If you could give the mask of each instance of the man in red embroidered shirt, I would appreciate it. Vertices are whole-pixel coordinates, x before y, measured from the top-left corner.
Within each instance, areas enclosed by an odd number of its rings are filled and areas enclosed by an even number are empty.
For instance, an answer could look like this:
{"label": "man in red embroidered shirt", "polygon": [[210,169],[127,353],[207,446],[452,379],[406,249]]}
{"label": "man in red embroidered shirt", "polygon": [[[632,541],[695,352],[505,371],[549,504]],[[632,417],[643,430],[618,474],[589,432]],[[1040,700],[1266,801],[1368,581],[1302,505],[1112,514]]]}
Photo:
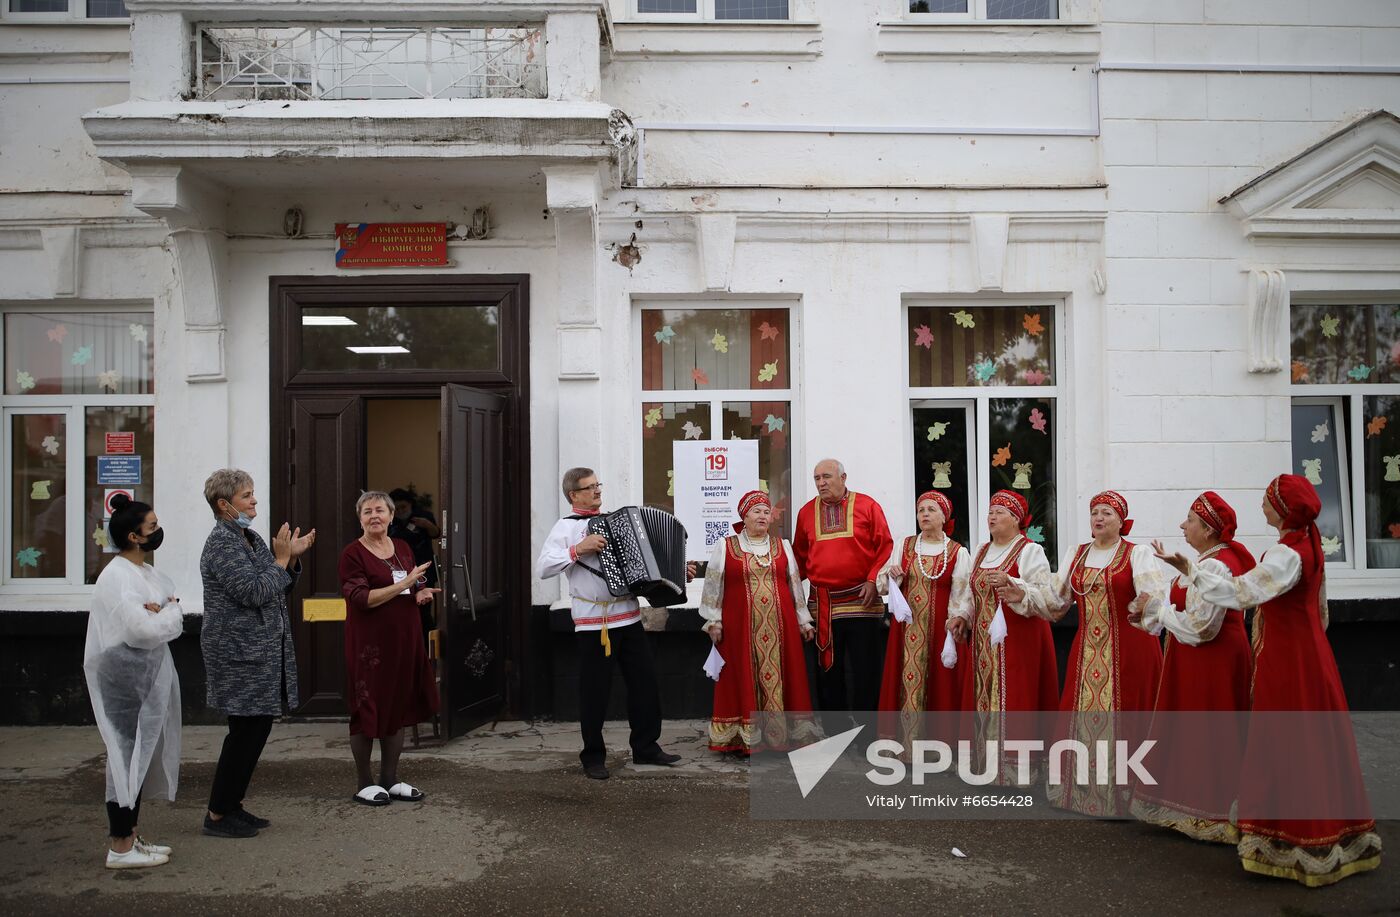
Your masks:
{"label": "man in red embroidered shirt", "polygon": [[847,490],[845,468],[835,459],[823,459],[813,470],[818,496],[801,509],[795,522],[793,550],[802,576],[810,582],[809,604],[817,627],[817,701],[822,710],[872,711],[877,710],[885,639],[881,627],[884,609],[876,589],[876,576],[891,554],[893,542],[883,510],[872,497]]}

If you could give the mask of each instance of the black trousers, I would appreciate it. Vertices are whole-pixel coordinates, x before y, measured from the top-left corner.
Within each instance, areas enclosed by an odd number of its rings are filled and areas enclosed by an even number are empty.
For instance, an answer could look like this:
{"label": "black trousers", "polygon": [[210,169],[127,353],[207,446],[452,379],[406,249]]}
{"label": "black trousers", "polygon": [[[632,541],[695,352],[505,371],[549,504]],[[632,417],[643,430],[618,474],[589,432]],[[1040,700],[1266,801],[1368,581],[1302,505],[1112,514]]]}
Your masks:
{"label": "black trousers", "polygon": [[138,822],[141,799],[139,792],[131,808],[122,807],[114,801],[109,801],[105,804],[109,823],[109,836],[115,839],[123,839],[131,836]]}
{"label": "black trousers", "polygon": [[[836,618],[832,623],[833,664],[830,670],[822,670],[818,661],[815,667],[815,680],[818,709],[825,712],[877,711],[887,633],[881,617]],[[828,730],[843,725],[847,717],[822,718]],[[810,653],[815,653],[814,644],[808,644]]]}
{"label": "black trousers", "polygon": [[580,724],[584,746],[579,758],[584,766],[605,763],[606,751],[602,731],[609,700],[614,662],[620,669],[626,689],[628,718],[631,729],[630,744],[634,757],[653,755],[661,751],[657,741],[661,731],[661,716],[656,668],[643,626],[640,622],[608,630],[612,651],[611,656],[605,656],[598,630],[576,633],[579,649]]}
{"label": "black trousers", "polygon": [[239,809],[271,729],[274,716],[230,716],[228,718],[228,733],[223,743],[212,786],[208,808],[216,815],[225,816]]}

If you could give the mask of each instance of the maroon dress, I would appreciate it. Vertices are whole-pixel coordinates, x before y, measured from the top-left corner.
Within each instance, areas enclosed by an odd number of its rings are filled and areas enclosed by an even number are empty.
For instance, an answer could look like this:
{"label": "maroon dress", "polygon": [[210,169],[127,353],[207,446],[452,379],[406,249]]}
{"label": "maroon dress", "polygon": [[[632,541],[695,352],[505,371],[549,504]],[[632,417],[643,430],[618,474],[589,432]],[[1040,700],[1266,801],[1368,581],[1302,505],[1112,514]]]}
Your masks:
{"label": "maroon dress", "polygon": [[[372,609],[367,604],[370,591],[393,584],[393,567],[388,559],[378,558],[358,538],[343,550],[339,563],[339,579],[347,607],[345,630],[345,652],[351,733],[377,738],[393,737],[401,728],[428,720],[439,708],[439,695],[424,647],[419,611],[413,594],[420,587],[408,583],[409,594],[400,594]],[[403,571],[410,571],[416,566],[411,548],[400,539],[391,539],[395,552],[393,564]]]}

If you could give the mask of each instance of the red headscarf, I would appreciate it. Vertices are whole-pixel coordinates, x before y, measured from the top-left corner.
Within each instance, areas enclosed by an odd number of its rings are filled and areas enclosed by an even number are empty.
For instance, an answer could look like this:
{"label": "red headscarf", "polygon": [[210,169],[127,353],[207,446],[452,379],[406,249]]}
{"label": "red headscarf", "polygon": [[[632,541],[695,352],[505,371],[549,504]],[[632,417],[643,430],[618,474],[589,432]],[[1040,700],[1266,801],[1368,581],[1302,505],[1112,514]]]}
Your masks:
{"label": "red headscarf", "polygon": [[757,505],[767,505],[771,511],[772,505],[771,500],[767,494],[759,490],[754,490],[743,495],[737,505],[740,521],[733,524],[733,528],[736,533],[743,531],[744,527],[743,518]]}
{"label": "red headscarf", "polygon": [[1127,500],[1116,491],[1107,490],[1098,494],[1091,499],[1089,506],[1090,510],[1099,505],[1105,505],[1112,509],[1120,518],[1121,524],[1120,535],[1125,536],[1129,535],[1133,526],[1133,520],[1128,518],[1129,510]]}
{"label": "red headscarf", "polygon": [[935,502],[944,516],[945,522],[943,528],[945,535],[951,535],[954,529],[953,508],[951,501],[942,493],[931,490],[920,494],[916,501],[916,511],[919,504],[927,500]]}
{"label": "red headscarf", "polygon": [[1312,483],[1302,476],[1291,474],[1281,474],[1266,487],[1266,497],[1273,508],[1282,518],[1282,528],[1289,531],[1281,537],[1280,542],[1297,550],[1304,541],[1311,542],[1316,569],[1321,569],[1325,559],[1322,550],[1320,532],[1315,522],[1321,508],[1320,499]]}
{"label": "red headscarf", "polygon": [[1234,540],[1237,527],[1237,517],[1232,507],[1214,491],[1202,492],[1191,505],[1190,510],[1218,535],[1223,547],[1222,553],[1228,552],[1234,554],[1239,562],[1241,573],[1251,569],[1256,565],[1256,560],[1250,551],[1242,544]]}
{"label": "red headscarf", "polygon": [[1009,511],[1017,518],[1019,528],[1024,532],[1031,522],[1033,517],[1026,499],[1014,490],[1001,490],[991,495],[990,506],[999,506]]}

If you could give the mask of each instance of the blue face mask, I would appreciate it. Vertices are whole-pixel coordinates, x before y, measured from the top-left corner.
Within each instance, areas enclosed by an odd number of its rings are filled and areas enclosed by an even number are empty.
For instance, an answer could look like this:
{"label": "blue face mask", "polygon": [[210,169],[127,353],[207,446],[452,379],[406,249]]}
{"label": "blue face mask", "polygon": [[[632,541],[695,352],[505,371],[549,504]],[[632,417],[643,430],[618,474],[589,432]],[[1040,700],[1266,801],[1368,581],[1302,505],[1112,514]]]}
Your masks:
{"label": "blue face mask", "polygon": [[237,517],[233,520],[240,528],[247,529],[251,527],[253,523],[253,518],[240,510]]}

